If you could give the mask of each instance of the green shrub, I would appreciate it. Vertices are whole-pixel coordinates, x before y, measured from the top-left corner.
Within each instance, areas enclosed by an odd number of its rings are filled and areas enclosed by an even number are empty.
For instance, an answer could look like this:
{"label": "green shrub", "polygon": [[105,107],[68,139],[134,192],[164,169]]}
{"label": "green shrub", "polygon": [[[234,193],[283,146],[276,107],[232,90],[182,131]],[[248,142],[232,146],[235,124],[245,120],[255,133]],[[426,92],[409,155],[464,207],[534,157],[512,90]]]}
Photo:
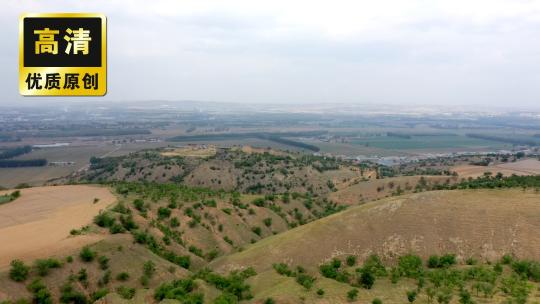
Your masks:
{"label": "green shrub", "polygon": [[251,231],[252,229],[252,233],[253,232],[259,236],[261,236],[262,230],[260,227],[256,226],[257,227],[252,227]]}
{"label": "green shrub", "polygon": [[112,226],[115,223],[116,219],[111,215],[107,212],[100,212],[99,214],[94,217],[94,223],[97,225],[101,227],[108,228]]}
{"label": "green shrub", "polygon": [[305,289],[310,290],[312,287],[315,281],[315,279],[314,277],[304,273],[299,273],[296,278],[297,283],[298,283],[304,287]]}
{"label": "green shrub", "polygon": [[356,263],[356,256],[352,255],[348,255],[350,256],[347,256],[346,260],[346,264],[349,266],[354,266]]}
{"label": "green shrub", "polygon": [[357,299],[358,295],[358,289],[354,288],[356,289],[352,289],[347,292],[347,299],[350,301],[355,301]]}
{"label": "green shrub", "polygon": [[440,267],[440,261],[439,256],[435,255],[431,255],[428,259],[427,264],[428,268],[436,268]]}
{"label": "green shrub", "polygon": [[290,277],[295,275],[293,271],[291,270],[287,264],[283,263],[278,263],[272,265],[278,274],[288,276]]}
{"label": "green shrub", "polygon": [[25,265],[22,261],[18,260],[14,260],[10,263],[11,269],[10,267],[9,275],[12,280],[17,282],[21,282],[27,279],[28,276],[30,271],[30,267]]}
{"label": "green shrub", "polygon": [[79,254],[80,259],[85,262],[90,262],[94,260],[97,254],[95,251],[91,250],[88,246],[84,246],[81,250]]}
{"label": "green shrub", "polygon": [[213,208],[217,207],[217,202],[213,199],[208,200],[204,201],[204,205],[208,207],[213,207]]}
{"label": "green shrub", "polygon": [[188,249],[189,251],[190,252],[200,257],[204,257],[202,256],[204,255],[202,250],[193,245],[190,245]]}
{"label": "green shrub", "polygon": [[121,224],[117,223],[113,223],[110,227],[109,225],[109,232],[112,234],[116,234],[125,232],[125,230]]}
{"label": "green shrub", "polygon": [[420,257],[416,255],[409,254],[407,255],[401,256],[399,259],[399,268],[402,275],[406,277],[413,278],[417,278],[423,272],[422,261]]}
{"label": "green shrub", "polygon": [[138,228],[138,227],[134,220],[132,215],[130,214],[126,215],[124,215],[120,216],[120,221],[124,229],[130,231]]}
{"label": "green shrub", "polygon": [[99,266],[100,264],[100,269],[105,270],[109,268],[109,258],[105,256],[99,256],[98,260]]}
{"label": "green shrub", "polygon": [[104,289],[100,289],[92,293],[91,298],[92,301],[90,302],[95,302],[100,299],[106,296],[109,292],[109,290],[105,288]]}
{"label": "green shrub", "polygon": [[64,285],[63,285],[60,290],[61,291],[60,300],[61,303],[69,303],[80,304],[84,304],[88,303],[88,300],[84,294],[75,290],[73,286],[69,283]]}
{"label": "green shrub", "polygon": [[133,202],[133,204],[137,210],[141,212],[145,212],[146,210],[146,208],[143,200],[139,199],[135,199]]}
{"label": "green shrub", "polygon": [[410,290],[412,291],[407,291],[406,293],[408,302],[411,303],[413,303],[416,299],[417,295],[417,291],[415,290]]}
{"label": "green shrub", "polygon": [[123,214],[128,214],[130,212],[129,208],[127,208],[124,204],[120,202],[115,205],[112,210],[115,212]]}
{"label": "green shrub", "polygon": [[45,304],[53,304],[54,302],[51,294],[48,290],[47,288],[40,279],[37,279],[27,286],[28,291],[30,291],[33,295],[32,303]]}
{"label": "green shrub", "polygon": [[331,265],[333,264],[323,264],[319,266],[320,273],[324,276],[324,277],[334,279],[337,277],[338,273],[338,268],[335,268]]}
{"label": "green shrub", "polygon": [[501,260],[502,264],[507,265],[511,264],[513,260],[513,257],[511,255],[505,254],[507,255],[502,256]]}
{"label": "green shrub", "polygon": [[171,209],[170,209],[166,207],[159,207],[158,210],[158,219],[162,220],[166,218],[170,217],[171,213]]}
{"label": "green shrub", "polygon": [[135,294],[135,288],[131,288],[124,286],[120,286],[116,288],[116,292],[124,299],[126,299],[128,300],[133,298]]}
{"label": "green shrub", "polygon": [[455,254],[446,254],[440,257],[440,263],[441,267],[449,267],[456,264],[456,258]]}
{"label": "green shrub", "polygon": [[121,281],[127,281],[130,277],[129,273],[125,272],[122,272],[118,274],[117,273],[116,280]]}
{"label": "green shrub", "polygon": [[203,303],[203,294],[193,293],[196,287],[196,283],[191,279],[182,279],[167,283],[162,283],[159,287],[155,289],[154,297],[157,301],[161,301],[165,299],[172,299],[180,301],[184,303]]}
{"label": "green shrub", "polygon": [[323,289],[319,288],[316,293],[317,293],[317,295],[321,297],[324,296],[325,292]]}
{"label": "green shrub", "polygon": [[237,304],[238,302],[238,301],[237,297],[229,293],[223,293],[218,296],[218,297],[214,299],[213,304]]}
{"label": "green shrub", "polygon": [[112,273],[110,270],[107,270],[98,281],[98,286],[102,287],[103,286],[107,285],[110,281]]}
{"label": "green shrub", "polygon": [[265,200],[262,198],[256,198],[256,199],[252,201],[252,205],[253,204],[259,207],[264,207],[265,205]]}
{"label": "green shrub", "polygon": [[374,274],[374,275],[379,277],[388,275],[387,274],[386,267],[383,265],[380,259],[377,255],[373,254],[368,257],[365,261],[362,268],[367,270]]}
{"label": "green shrub", "polygon": [[34,262],[34,266],[39,276],[44,276],[48,275],[50,269],[55,268],[59,268],[62,266],[61,262],[55,259],[51,258],[47,259],[39,259]]}
{"label": "green shrub", "polygon": [[140,282],[143,287],[148,287],[150,282],[150,278],[145,275],[143,275],[142,277],[141,275]]}
{"label": "green shrub", "polygon": [[372,300],[372,304],[383,304],[382,300],[378,299],[380,298],[376,298]]}
{"label": "green shrub", "polygon": [[170,226],[174,228],[179,227],[180,225],[180,220],[179,222],[178,218],[174,217],[170,220]]}
{"label": "green shrub", "polygon": [[368,270],[363,270],[360,275],[358,279],[358,283],[364,288],[367,289],[371,289],[375,281],[375,275],[371,272]]}
{"label": "green shrub", "polygon": [[272,224],[272,218],[265,218],[263,221],[263,222],[265,226],[270,227]]}
{"label": "green shrub", "polygon": [[472,299],[472,297],[469,291],[465,289],[461,289],[459,293],[459,303],[464,304],[471,304],[475,303]]}
{"label": "green shrub", "polygon": [[156,271],[156,268],[155,263],[149,260],[143,264],[143,274],[149,278],[153,277]]}
{"label": "green shrub", "polygon": [[219,250],[215,249],[213,249],[206,253],[206,260],[211,261],[218,257],[220,253]]}

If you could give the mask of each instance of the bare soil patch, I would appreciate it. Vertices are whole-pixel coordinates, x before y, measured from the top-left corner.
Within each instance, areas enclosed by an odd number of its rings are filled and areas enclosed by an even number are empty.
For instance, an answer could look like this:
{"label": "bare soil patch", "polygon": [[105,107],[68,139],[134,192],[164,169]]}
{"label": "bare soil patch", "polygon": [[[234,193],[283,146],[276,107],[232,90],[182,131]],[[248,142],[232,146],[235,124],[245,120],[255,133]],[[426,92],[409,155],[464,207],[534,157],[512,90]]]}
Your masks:
{"label": "bare soil patch", "polygon": [[[21,197],[10,203],[0,206],[0,245],[0,268],[7,266],[13,259],[32,260],[36,258],[50,256],[100,240],[104,237],[100,235],[92,235],[70,236],[70,230],[77,229],[91,222],[93,218],[100,210],[104,209],[116,200],[115,196],[106,188],[102,187],[81,185],[74,186],[55,186],[21,189]],[[11,191],[4,191],[0,194],[8,193]],[[94,199],[99,199],[95,204]]]}

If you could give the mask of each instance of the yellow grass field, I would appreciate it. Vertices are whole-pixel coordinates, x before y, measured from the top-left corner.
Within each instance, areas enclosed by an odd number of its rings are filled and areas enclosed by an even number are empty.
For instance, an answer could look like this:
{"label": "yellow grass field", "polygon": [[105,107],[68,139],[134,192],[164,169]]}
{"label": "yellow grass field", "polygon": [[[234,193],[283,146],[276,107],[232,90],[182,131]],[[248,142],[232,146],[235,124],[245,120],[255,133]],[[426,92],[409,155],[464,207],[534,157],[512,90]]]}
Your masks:
{"label": "yellow grass field", "polygon": [[231,270],[240,267],[254,266],[258,271],[268,270],[273,263],[283,262],[301,265],[308,268],[316,268],[320,263],[335,257],[341,257],[351,254],[357,255],[360,260],[373,253],[380,255],[384,260],[391,261],[396,257],[410,252],[414,252],[425,258],[432,254],[455,253],[460,261],[473,256],[480,260],[495,260],[508,253],[520,258],[540,259],[540,236],[537,232],[540,227],[540,195],[533,192],[524,192],[520,190],[452,190],[426,192],[395,197],[380,200],[349,208],[345,211],[268,238],[249,246],[244,251],[216,260],[210,264],[214,269]]}
{"label": "yellow grass field", "polygon": [[178,148],[168,148],[160,154],[163,156],[170,157],[180,156],[181,157],[197,157],[202,158],[214,156],[216,153],[216,147],[212,145],[198,145],[194,146],[189,146]]}
{"label": "yellow grass field", "polygon": [[[103,239],[101,235],[90,235],[70,236],[70,230],[78,229],[91,222],[94,216],[114,202],[116,198],[107,188],[94,186],[76,185],[74,186],[55,186],[21,189],[21,197],[14,201],[0,206],[0,258],[0,269],[5,267],[14,259],[19,259],[30,261],[36,258],[52,256]],[[1,195],[12,191],[2,191]],[[94,199],[100,199],[95,204]]]}

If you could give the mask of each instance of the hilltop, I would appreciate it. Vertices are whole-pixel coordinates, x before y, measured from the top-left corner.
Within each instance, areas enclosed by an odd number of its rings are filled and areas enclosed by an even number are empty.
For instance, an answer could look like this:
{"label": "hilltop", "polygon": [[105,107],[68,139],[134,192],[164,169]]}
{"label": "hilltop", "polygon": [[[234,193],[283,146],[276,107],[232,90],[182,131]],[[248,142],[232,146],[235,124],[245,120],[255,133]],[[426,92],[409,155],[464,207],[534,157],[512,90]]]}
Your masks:
{"label": "hilltop", "polygon": [[204,187],[215,190],[236,191],[243,193],[257,193],[268,194],[290,192],[310,193],[320,195],[324,195],[335,190],[341,184],[354,180],[358,181],[375,177],[373,169],[343,161],[334,158],[266,149],[244,148],[208,148],[207,150],[197,149],[168,149],[146,150],[119,157],[92,158],[90,166],[88,170],[70,177],[68,181],[104,182],[111,181],[125,181],[172,182],[180,183],[187,186]]}

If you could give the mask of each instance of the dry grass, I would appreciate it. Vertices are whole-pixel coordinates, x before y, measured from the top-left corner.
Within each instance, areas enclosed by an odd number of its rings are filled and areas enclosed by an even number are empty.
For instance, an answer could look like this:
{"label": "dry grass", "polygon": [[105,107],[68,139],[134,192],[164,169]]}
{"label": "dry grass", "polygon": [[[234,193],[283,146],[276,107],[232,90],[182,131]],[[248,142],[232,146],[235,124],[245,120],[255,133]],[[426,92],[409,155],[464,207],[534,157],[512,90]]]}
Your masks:
{"label": "dry grass", "polygon": [[273,263],[284,262],[315,268],[322,262],[335,257],[353,254],[358,256],[360,260],[372,253],[377,253],[387,261],[391,261],[400,255],[413,251],[425,258],[432,254],[456,253],[461,260],[473,256],[479,259],[495,259],[509,252],[521,258],[540,259],[540,236],[537,232],[540,227],[540,195],[518,190],[494,190],[460,191],[454,190],[421,193],[386,199],[351,208],[345,211],[263,240],[248,247],[245,251],[216,260],[210,266],[223,271],[240,267],[253,266],[260,271],[267,270]]}
{"label": "dry grass", "polygon": [[[413,191],[421,177],[419,176],[400,176],[402,177],[397,177],[381,179],[376,179],[373,177],[366,181],[357,181],[353,180],[342,187],[338,187],[338,191],[330,194],[330,198],[334,201],[340,204],[351,205],[383,198],[389,196],[399,188],[405,192],[409,192]],[[446,176],[423,176],[429,184],[440,183],[444,183],[449,179],[451,183],[455,181],[455,177]]]}
{"label": "dry grass", "polygon": [[490,172],[494,174],[500,172],[505,176],[509,176],[513,174],[518,175],[535,175],[540,174],[540,162],[536,159],[527,159],[519,161],[507,163],[488,166],[464,165],[455,166],[450,170],[457,172],[459,176],[464,178],[473,177],[473,178],[484,175],[485,172]]}
{"label": "dry grass", "polygon": [[191,157],[204,158],[214,156],[216,153],[216,147],[213,145],[195,145],[193,146],[189,146],[178,148],[172,148],[165,149],[165,151],[160,153],[162,156],[171,157],[179,156],[182,157]]}

